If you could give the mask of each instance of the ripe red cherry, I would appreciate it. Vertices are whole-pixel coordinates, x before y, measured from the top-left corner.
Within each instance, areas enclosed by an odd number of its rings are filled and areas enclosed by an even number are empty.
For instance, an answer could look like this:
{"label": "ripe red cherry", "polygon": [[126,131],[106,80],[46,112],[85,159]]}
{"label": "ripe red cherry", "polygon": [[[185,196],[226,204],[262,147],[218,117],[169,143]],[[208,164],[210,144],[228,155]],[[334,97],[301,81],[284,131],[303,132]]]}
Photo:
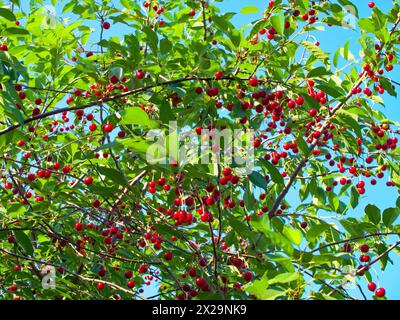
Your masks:
{"label": "ripe red cherry", "polygon": [[97,285],[98,290],[103,290],[105,286],[104,282],[99,282]]}
{"label": "ripe red cherry", "polygon": [[352,247],[349,243],[345,243],[343,247],[343,251],[346,252],[350,252],[352,251]]}
{"label": "ripe red cherry", "polygon": [[104,239],[104,243],[108,245],[110,245],[112,242],[112,237],[106,236]]}
{"label": "ripe red cherry", "polygon": [[375,5],[375,3],[373,2],[369,2],[368,4],[369,8],[373,8]]}
{"label": "ripe red cherry", "polygon": [[367,255],[361,255],[360,257],[360,261],[363,262],[369,262],[370,261],[370,257]]}
{"label": "ripe red cherry", "polygon": [[249,82],[250,86],[255,87],[259,85],[259,82],[257,78],[253,77],[249,79]]}
{"label": "ripe red cherry", "polygon": [[142,70],[138,70],[136,74],[136,78],[138,79],[142,79],[146,76],[145,75]]}
{"label": "ripe red cherry", "polygon": [[107,30],[110,28],[110,23],[108,22],[104,22],[102,25],[103,28]]}
{"label": "ripe red cherry", "polygon": [[381,298],[385,296],[385,292],[386,293],[384,288],[378,288],[375,292],[375,296]]}
{"label": "ripe red cherry", "polygon": [[189,13],[188,15],[191,17],[195,16],[196,12],[196,11],[192,9]]}
{"label": "ripe red cherry", "polygon": [[206,284],[206,282],[204,278],[200,277],[196,279],[196,285],[200,288],[204,287]]}
{"label": "ripe red cherry", "polygon": [[375,283],[373,282],[369,282],[367,286],[369,290],[373,292],[374,290],[375,292],[376,287],[377,287]]}
{"label": "ripe red cherry", "polygon": [[244,273],[243,278],[246,282],[252,281],[250,280],[254,277],[253,276],[252,272],[248,271]]}
{"label": "ripe red cherry", "polygon": [[312,109],[309,111],[309,115],[312,117],[315,117],[317,114],[317,110],[316,109]]}
{"label": "ripe red cherry", "polygon": [[307,222],[303,221],[300,226],[302,226],[300,227],[304,229],[308,226]]}
{"label": "ripe red cherry", "polygon": [[125,278],[129,279],[133,276],[133,272],[130,270],[129,270],[125,272],[124,275]]}
{"label": "ripe red cherry", "polygon": [[361,244],[360,250],[361,252],[366,253],[369,251],[369,246],[367,244],[363,244],[362,246]]}
{"label": "ripe red cherry", "polygon": [[217,71],[215,74],[215,78],[218,80],[222,78],[223,76],[223,72],[221,71]]}
{"label": "ripe red cherry", "polygon": [[17,286],[15,285],[13,285],[9,287],[9,291],[14,292],[17,290]]}
{"label": "ripe red cherry", "polygon": [[75,222],[74,229],[78,232],[79,232],[83,230],[83,224],[78,222],[76,224]]}
{"label": "ripe red cherry", "polygon": [[231,168],[227,167],[222,170],[222,174],[225,176],[229,176],[231,173]]}
{"label": "ripe red cherry", "polygon": [[93,182],[93,178],[91,177],[87,177],[84,179],[84,183],[87,185],[91,185]]}
{"label": "ripe red cherry", "polygon": [[93,132],[94,131],[97,129],[97,125],[94,123],[93,123],[89,126],[89,130]]}
{"label": "ripe red cherry", "polygon": [[112,75],[110,78],[110,82],[113,84],[117,84],[119,81],[118,77],[116,75]]}
{"label": "ripe red cherry", "polygon": [[171,252],[167,252],[164,254],[164,258],[167,262],[168,261],[172,260],[173,256]]}
{"label": "ripe red cherry", "polygon": [[72,169],[68,166],[64,166],[62,169],[62,170],[64,174],[68,174],[71,170]]}
{"label": "ripe red cherry", "polygon": [[16,240],[14,236],[12,235],[11,234],[8,238],[8,242],[11,243],[16,243]]}
{"label": "ripe red cherry", "polygon": [[101,204],[99,200],[98,199],[94,199],[96,200],[93,200],[92,205],[94,208],[99,208]]}
{"label": "ripe red cherry", "polygon": [[195,277],[197,275],[197,271],[196,270],[192,268],[193,269],[188,270],[190,271],[188,272],[191,277]]}
{"label": "ripe red cherry", "polygon": [[113,125],[111,124],[105,124],[103,125],[103,129],[106,133],[110,133],[113,129]]}
{"label": "ripe red cherry", "polygon": [[19,94],[18,94],[20,99],[23,100],[27,97],[26,96],[25,92],[21,92],[23,91],[19,92]]}
{"label": "ripe red cherry", "polygon": [[127,282],[127,287],[131,289],[135,287],[135,282],[132,280],[131,280]]}

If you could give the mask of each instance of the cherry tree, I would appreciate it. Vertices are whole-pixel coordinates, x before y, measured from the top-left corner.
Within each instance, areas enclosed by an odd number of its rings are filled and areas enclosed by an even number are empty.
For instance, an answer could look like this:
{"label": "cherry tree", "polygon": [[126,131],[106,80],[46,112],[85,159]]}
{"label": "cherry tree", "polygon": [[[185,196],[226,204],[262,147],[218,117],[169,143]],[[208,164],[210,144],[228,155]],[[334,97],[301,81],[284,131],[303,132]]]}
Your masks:
{"label": "cherry tree", "polygon": [[[183,0],[51,1],[56,7],[52,15],[42,1],[0,1],[0,176],[0,297],[9,299],[355,299],[347,290],[349,280],[359,287],[364,298],[385,299],[385,288],[376,286],[374,268],[384,270],[399,246],[400,227],[397,223],[400,206],[381,209],[372,203],[360,208],[360,197],[375,184],[397,189],[400,184],[398,135],[400,126],[376,108],[387,95],[396,96],[396,82],[390,75],[398,63],[400,9],[395,0],[389,12],[383,12],[375,3],[358,1],[370,11],[370,17],[359,17],[357,6],[349,1],[267,1],[259,19],[240,29],[231,22],[235,14],[257,13],[260,9],[247,5],[238,13],[221,13],[219,1]],[[358,42],[362,49],[359,57],[352,53],[350,41],[331,55],[323,50],[313,34],[324,30],[349,28],[346,19],[349,15],[357,21]]]}

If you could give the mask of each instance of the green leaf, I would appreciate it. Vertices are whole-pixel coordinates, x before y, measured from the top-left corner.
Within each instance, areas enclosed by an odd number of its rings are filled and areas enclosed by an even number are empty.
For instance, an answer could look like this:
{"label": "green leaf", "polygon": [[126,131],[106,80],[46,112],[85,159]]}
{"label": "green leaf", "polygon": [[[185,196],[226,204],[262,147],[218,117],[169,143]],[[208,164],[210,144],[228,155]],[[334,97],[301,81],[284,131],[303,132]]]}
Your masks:
{"label": "green leaf", "polygon": [[297,272],[291,272],[289,273],[282,273],[278,275],[271,279],[269,279],[267,283],[270,285],[275,284],[281,284],[288,283],[294,281],[298,281],[300,277],[300,274]]}
{"label": "green leaf", "polygon": [[271,22],[275,30],[278,34],[283,35],[284,31],[285,17],[283,12],[281,12],[277,14],[272,16],[271,18]]}
{"label": "green leaf", "polygon": [[117,184],[117,185],[122,186],[127,185],[126,180],[123,174],[117,170],[112,168],[100,166],[96,168],[100,173]]}
{"label": "green leaf", "polygon": [[13,231],[18,244],[21,245],[24,250],[28,255],[32,255],[34,251],[31,241],[27,234],[24,231],[20,230],[15,230]]}
{"label": "green leaf", "polygon": [[313,69],[308,73],[307,78],[311,78],[318,77],[326,75],[330,75],[333,74],[324,67],[318,67]]}
{"label": "green leaf", "polygon": [[338,0],[339,3],[343,5],[348,13],[352,14],[358,18],[359,14],[358,13],[358,9],[356,5],[350,1],[348,0]]}
{"label": "green leaf", "polygon": [[392,96],[398,97],[396,92],[393,88],[391,82],[387,79],[383,77],[379,77],[379,81],[383,88]]}
{"label": "green leaf", "polygon": [[266,189],[268,186],[268,184],[264,177],[259,173],[255,171],[254,171],[249,175],[248,176],[249,178],[252,183],[257,186],[261,188]]}
{"label": "green leaf", "polygon": [[374,32],[375,28],[373,23],[371,19],[369,18],[362,18],[358,20],[358,26],[363,30],[370,33]]}
{"label": "green leaf", "polygon": [[136,125],[148,127],[153,128],[157,128],[158,126],[158,122],[154,120],[151,120],[148,115],[145,111],[138,107],[132,107],[124,110],[120,112],[121,116],[121,120],[120,123],[124,125]]}
{"label": "green leaf", "polygon": [[296,245],[300,245],[302,241],[302,234],[299,230],[287,227],[288,226],[285,226],[282,233],[293,243]]}
{"label": "green leaf", "polygon": [[359,203],[359,201],[360,195],[357,189],[353,186],[350,190],[350,203],[353,209],[357,207]]}
{"label": "green leaf", "polygon": [[256,6],[250,5],[251,6],[247,6],[241,9],[240,12],[242,14],[251,14],[258,13],[260,11]]}
{"label": "green leaf", "polygon": [[382,219],[384,224],[388,227],[392,227],[394,222],[395,222],[398,217],[400,213],[400,210],[397,208],[388,208],[384,210]]}
{"label": "green leaf", "polygon": [[379,224],[381,220],[381,216],[379,208],[374,205],[370,204],[368,204],[365,208],[365,212],[369,220],[370,221],[374,224],[377,225]]}
{"label": "green leaf", "polygon": [[244,199],[246,207],[249,211],[253,210],[254,208],[254,198],[253,194],[252,185],[250,181],[246,181],[245,186]]}
{"label": "green leaf", "polygon": [[315,86],[319,89],[323,91],[333,98],[337,98],[344,97],[346,94],[341,87],[338,86],[335,82],[331,81],[327,82],[317,82],[319,83]]}
{"label": "green leaf", "polygon": [[27,31],[28,30],[21,28],[12,27],[5,29],[2,33],[3,36],[12,37],[27,36],[31,34]]}
{"label": "green leaf", "polygon": [[277,168],[268,161],[263,159],[260,159],[261,164],[266,167],[267,170],[273,181],[278,184],[283,185],[284,185],[284,180],[282,176],[279,172]]}
{"label": "green leaf", "polygon": [[337,114],[337,116],[333,122],[343,125],[349,130],[355,132],[358,137],[362,137],[361,127],[360,127],[359,123],[356,119],[358,118],[353,116],[354,115],[345,110],[339,110],[336,114]]}
{"label": "green leaf", "polygon": [[260,280],[256,280],[245,288],[245,291],[255,296],[259,299],[264,300],[273,300],[281,296],[286,294],[286,290],[282,290],[268,289],[269,283],[268,285],[268,281],[267,274],[266,271]]}
{"label": "green leaf", "polygon": [[307,41],[301,41],[300,44],[301,45],[307,49],[310,52],[319,60],[324,63],[327,68],[329,67],[329,55],[323,51],[320,47],[315,45],[314,43]]}
{"label": "green leaf", "polygon": [[270,219],[267,214],[265,214],[258,220],[251,220],[250,224],[253,228],[256,231],[261,232],[265,235],[268,236],[269,232],[271,231],[270,224]]}
{"label": "green leaf", "polygon": [[309,229],[306,234],[306,236],[309,241],[313,241],[319,237],[320,235],[330,228],[329,225],[324,223],[325,224],[320,224],[312,225]]}
{"label": "green leaf", "polygon": [[0,8],[0,16],[4,17],[5,18],[10,21],[16,21],[16,18],[12,11],[11,11],[8,9],[4,8]]}
{"label": "green leaf", "polygon": [[145,33],[146,37],[146,42],[149,46],[153,53],[156,55],[158,51],[158,37],[155,31],[154,31],[148,27],[143,27],[143,32]]}

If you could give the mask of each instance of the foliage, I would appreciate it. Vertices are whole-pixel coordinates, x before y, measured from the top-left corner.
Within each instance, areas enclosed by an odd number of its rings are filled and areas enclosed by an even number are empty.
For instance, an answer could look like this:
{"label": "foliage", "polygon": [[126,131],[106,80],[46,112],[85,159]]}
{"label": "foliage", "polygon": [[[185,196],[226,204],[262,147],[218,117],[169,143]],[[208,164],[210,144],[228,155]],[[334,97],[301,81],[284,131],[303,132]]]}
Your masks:
{"label": "foliage", "polygon": [[[217,2],[197,0],[150,1],[144,4],[137,1],[84,0],[52,1],[58,15],[51,15],[44,0],[31,0],[28,4],[14,0],[6,3],[1,0],[0,17],[0,155],[1,159],[0,210],[0,296],[5,299],[109,299],[144,299],[143,288],[150,284],[158,293],[153,299],[351,299],[343,284],[349,277],[358,283],[374,279],[368,268],[378,262],[383,270],[390,261],[389,253],[398,245],[400,204],[382,211],[373,204],[361,209],[358,204],[367,184],[386,178],[388,187],[400,187],[398,124],[376,109],[384,93],[396,96],[395,83],[389,74],[397,64],[399,10],[398,3],[386,14],[375,5],[370,17],[358,19],[362,57],[355,57],[348,42],[335,53],[326,53],[311,37],[313,33],[330,28],[342,28],[350,1],[276,1],[267,6],[260,19],[239,30],[231,23],[235,14],[252,14],[259,10],[249,5],[237,13],[221,13]],[[222,163],[185,165],[178,160],[164,164],[149,162],[146,154],[153,142],[147,134],[155,131],[171,143],[178,133],[170,130],[170,121],[193,132],[225,128],[254,130],[255,167],[251,172],[243,173],[238,165]],[[56,267],[56,289],[42,289],[43,266]],[[367,244],[369,260],[360,263],[358,255]],[[299,205],[288,200],[288,191],[296,193]],[[170,143],[165,153],[174,154],[178,146]],[[349,214],[350,208],[358,210],[359,216]]]}

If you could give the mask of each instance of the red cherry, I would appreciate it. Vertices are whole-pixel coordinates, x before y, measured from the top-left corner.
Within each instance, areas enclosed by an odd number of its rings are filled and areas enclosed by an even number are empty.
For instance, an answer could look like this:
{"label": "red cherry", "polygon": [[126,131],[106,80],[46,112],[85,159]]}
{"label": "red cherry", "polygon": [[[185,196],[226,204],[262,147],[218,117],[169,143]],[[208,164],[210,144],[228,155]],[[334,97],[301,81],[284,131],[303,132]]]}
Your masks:
{"label": "red cherry", "polygon": [[108,236],[107,235],[104,239],[104,243],[108,245],[112,244],[112,238]]}
{"label": "red cherry", "polygon": [[362,244],[360,248],[361,252],[366,253],[369,251],[369,246],[366,244]]}
{"label": "red cherry", "polygon": [[25,92],[21,92],[23,91],[19,92],[19,94],[18,94],[20,99],[23,100],[27,97],[26,96]]}
{"label": "red cherry", "polygon": [[368,4],[369,8],[374,8],[375,7],[375,3],[373,2],[369,2]]}
{"label": "red cherry", "polygon": [[376,287],[377,287],[375,283],[373,282],[369,282],[367,286],[369,290],[373,292],[374,290],[375,292]]}
{"label": "red cherry", "polygon": [[101,205],[100,201],[98,199],[94,199],[96,200],[93,200],[92,205],[94,208],[99,208]]}
{"label": "red cherry", "polygon": [[259,85],[259,82],[257,78],[253,77],[249,79],[249,82],[250,86],[255,87]]}
{"label": "red cherry", "polygon": [[248,271],[244,273],[243,278],[246,282],[252,281],[250,280],[254,277],[253,276],[252,272]]}
{"label": "red cherry", "polygon": [[114,75],[113,74],[110,78],[110,83],[115,84],[117,84],[119,81],[118,77]]}
{"label": "red cherry", "polygon": [[167,262],[168,261],[172,260],[173,256],[171,252],[167,252],[164,254],[164,258]]}
{"label": "red cherry", "polygon": [[360,257],[360,261],[363,262],[369,262],[370,260],[370,256],[366,255],[361,255]]}
{"label": "red cherry", "polygon": [[107,30],[110,28],[110,23],[108,22],[104,22],[102,25],[103,28]]}
{"label": "red cherry", "polygon": [[138,79],[142,79],[146,76],[145,75],[142,70],[138,70],[136,74],[136,78]]}
{"label": "red cherry", "polygon": [[195,277],[197,275],[197,271],[196,270],[192,268],[193,269],[188,270],[190,271],[188,272],[191,277]]}
{"label": "red cherry", "polygon": [[74,229],[78,232],[79,232],[83,230],[83,224],[78,222],[76,224],[75,222]]}
{"label": "red cherry", "polygon": [[381,298],[385,296],[385,292],[386,293],[384,288],[378,288],[375,292],[375,296]]}
{"label": "red cherry", "polygon": [[105,286],[105,283],[103,282],[99,282],[97,285],[98,290],[103,290]]}
{"label": "red cherry", "polygon": [[133,274],[134,273],[130,270],[129,270],[124,273],[124,277],[128,279],[132,278]]}
{"label": "red cherry", "polygon": [[215,73],[215,78],[218,80],[222,78],[223,76],[223,72],[221,71],[219,71]]}
{"label": "red cherry", "polygon": [[91,177],[87,177],[84,179],[84,183],[87,185],[91,185],[93,182],[93,178]]}
{"label": "red cherry", "polygon": [[97,125],[94,123],[93,123],[89,126],[89,130],[93,132],[94,131],[97,129]]}
{"label": "red cherry", "polygon": [[113,129],[113,125],[111,124],[105,124],[103,125],[103,129],[106,133],[110,133]]}
{"label": "red cherry", "polygon": [[9,291],[14,292],[17,290],[17,286],[15,285],[13,285],[9,287]]}
{"label": "red cherry", "polygon": [[203,288],[206,284],[206,282],[204,278],[200,277],[196,279],[196,284],[199,288]]}
{"label": "red cherry", "polygon": [[309,115],[312,117],[315,117],[317,115],[318,111],[316,109],[312,109],[309,111]]}
{"label": "red cherry", "polygon": [[349,243],[345,243],[343,247],[343,251],[348,253],[352,251],[352,247]]}
{"label": "red cherry", "polygon": [[135,287],[135,282],[132,280],[131,280],[127,282],[127,287],[131,289]]}

